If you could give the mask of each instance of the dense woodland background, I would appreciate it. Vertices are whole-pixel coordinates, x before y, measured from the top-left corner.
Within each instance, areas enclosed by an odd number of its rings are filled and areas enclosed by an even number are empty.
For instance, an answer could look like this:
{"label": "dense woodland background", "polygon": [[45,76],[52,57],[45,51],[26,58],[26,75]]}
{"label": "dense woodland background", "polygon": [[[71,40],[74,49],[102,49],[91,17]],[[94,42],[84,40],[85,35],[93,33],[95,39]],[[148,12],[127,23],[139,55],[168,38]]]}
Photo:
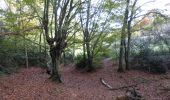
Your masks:
{"label": "dense woodland background", "polygon": [[[4,0],[6,4],[6,7],[0,9],[0,74],[3,78],[3,75],[16,73],[21,69],[25,70],[27,72],[31,71],[36,73],[41,72],[37,67],[49,71],[49,79],[58,83],[67,83],[68,76],[61,73],[66,73],[62,68],[71,69],[75,69],[77,73],[76,76],[80,72],[86,73],[88,78],[90,79],[89,72],[95,75],[91,77],[97,77],[100,72],[103,77],[108,74],[113,74],[111,71],[118,74],[122,72],[126,75],[132,73],[131,77],[138,76],[134,73],[148,74],[153,77],[156,75],[169,75],[170,63],[170,16],[160,9],[154,9],[144,12],[142,7],[155,1],[149,1],[142,4],[139,3],[140,0],[96,0],[98,1],[90,0]],[[101,76],[100,80],[103,85],[114,90]],[[170,87],[167,87],[167,93],[169,93]],[[124,88],[135,87],[131,85]],[[129,99],[132,100],[144,100],[142,99]],[[125,76],[119,76],[120,80]],[[102,72],[101,69],[106,70],[106,72]],[[130,94],[134,96],[134,92]],[[35,70],[31,67],[36,67]],[[119,99],[122,100],[128,100],[126,99]],[[28,69],[22,69],[27,67]],[[122,90],[124,87],[120,87]]]}

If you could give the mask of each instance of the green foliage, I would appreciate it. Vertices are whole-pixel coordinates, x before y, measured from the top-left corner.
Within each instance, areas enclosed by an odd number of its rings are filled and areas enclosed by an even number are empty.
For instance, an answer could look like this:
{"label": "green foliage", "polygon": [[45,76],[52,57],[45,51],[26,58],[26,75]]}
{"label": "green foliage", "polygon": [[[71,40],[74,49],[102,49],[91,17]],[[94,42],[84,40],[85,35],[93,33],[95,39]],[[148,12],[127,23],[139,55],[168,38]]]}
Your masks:
{"label": "green foliage", "polygon": [[152,30],[153,26],[149,25],[147,25],[143,27],[144,29],[145,30],[149,30],[147,31]]}
{"label": "green foliage", "polygon": [[158,25],[166,22],[165,18],[161,16],[159,16],[157,15],[154,19],[153,23],[155,24],[159,24]]}
{"label": "green foliage", "polygon": [[100,53],[99,51],[95,57],[96,57],[99,58],[97,57],[102,58],[107,58],[111,57],[111,50],[108,48],[100,48]]}
{"label": "green foliage", "polygon": [[29,5],[29,4],[33,4],[35,0],[23,0],[23,2]]}
{"label": "green foliage", "polygon": [[108,11],[112,11],[110,10],[120,7],[121,3],[121,1],[116,0],[118,1],[109,0],[105,0],[103,7],[104,8],[108,10]]}
{"label": "green foliage", "polygon": [[7,74],[9,74],[17,70],[17,67],[13,68],[15,67],[5,67],[1,65],[0,66],[0,75]]}
{"label": "green foliage", "polygon": [[94,58],[93,61],[93,65],[95,69],[102,68],[103,67],[102,64],[103,64],[102,61],[104,59],[100,58]]}
{"label": "green foliage", "polygon": [[[25,52],[26,54],[24,47],[25,49],[25,44],[24,46],[25,40],[23,38],[17,37],[3,37],[5,38],[1,38],[0,43],[0,65],[5,67],[5,70],[2,70],[6,72],[5,73],[9,71],[10,72],[14,71],[21,66],[26,64],[26,57]],[[38,47],[27,41],[27,46],[30,46],[27,49],[28,56],[29,66],[32,66],[37,65],[42,67],[46,65],[45,57],[45,53],[43,52],[39,52]]]}
{"label": "green foliage", "polygon": [[[101,61],[106,58],[117,58],[119,54],[119,46],[121,27],[123,20],[124,16],[123,14],[126,2],[121,0],[105,0],[95,5],[91,5],[88,19],[87,17],[86,19],[87,5],[85,1],[82,5],[82,9],[83,8],[81,13],[82,17],[82,27],[79,21],[79,14],[71,21],[68,33],[71,34],[66,35],[67,47],[64,51],[65,51],[65,55],[62,56],[61,62],[69,63],[74,61],[74,55],[76,55],[78,50],[82,52],[75,57],[75,62],[78,68],[85,68],[87,64],[87,59],[83,57],[83,52],[82,48],[84,43],[89,43],[90,50],[93,61],[93,66],[97,67],[101,66]],[[11,70],[10,68],[18,68],[18,66],[25,65],[26,56],[25,52],[25,48],[27,48],[29,65],[34,65],[45,66],[46,60],[46,54],[44,50],[38,50],[40,49],[37,43],[40,44],[38,39],[41,37],[38,33],[42,32],[42,30],[33,30],[27,32],[21,33],[23,36],[9,36],[0,37],[0,53],[0,65],[3,66],[3,69],[0,69],[0,72],[8,73],[8,69]],[[28,28],[36,26],[40,26],[40,22],[42,22],[43,14],[43,6],[44,0],[21,0],[20,2],[16,0],[5,0],[9,7],[8,9],[0,9],[0,19],[3,23],[5,25],[1,27],[10,32],[18,32]],[[132,47],[131,50],[131,55],[134,57],[140,57],[143,59],[150,57],[148,56],[159,55],[167,52],[168,50],[167,46],[163,46],[160,42],[149,44],[147,44],[151,42],[140,42],[140,45],[137,44],[137,49]],[[49,16],[49,20],[51,20],[49,23],[49,31],[53,34],[55,30],[54,27],[54,18],[52,18],[54,14],[52,8],[54,1],[50,1]],[[151,17],[155,17],[152,24],[162,24],[166,20],[160,16],[155,16],[155,15]],[[132,22],[135,26],[132,26],[132,32],[139,29],[140,27],[135,20]],[[142,28],[145,30],[152,31],[154,25],[146,25]],[[88,37],[83,38],[83,30],[85,31],[86,28],[90,32]],[[140,15],[140,8],[134,11],[135,16]],[[89,19],[88,26],[90,27],[85,28],[86,20]],[[133,0],[129,6],[129,10],[132,10],[132,6]],[[160,48],[156,51],[153,49],[157,46]],[[73,0],[74,4],[78,2],[78,0]],[[138,36],[132,33],[132,37]],[[148,63],[152,63],[157,60],[153,60]],[[25,35],[27,39],[23,39],[24,35]],[[67,20],[65,16],[63,21]],[[87,50],[83,51],[87,54]],[[39,45],[44,45],[44,42]],[[115,47],[112,47],[115,42]],[[86,44],[84,49],[86,49],[87,44]],[[62,15],[61,17],[57,19],[62,19]],[[133,12],[133,11],[130,11],[129,14]],[[86,41],[82,40],[86,38]],[[76,13],[80,11],[78,11],[78,9]],[[117,27],[116,25],[120,25]],[[138,32],[135,33],[138,34]],[[143,62],[146,63],[146,61]]]}
{"label": "green foliage", "polygon": [[[79,69],[86,69],[87,67],[87,59],[85,58],[84,60],[83,54],[79,54],[75,57],[76,63],[76,68]],[[102,61],[105,57],[104,58],[102,54],[101,56],[100,53],[96,56],[94,57],[96,58],[94,58],[92,63],[94,64],[92,66],[96,69],[103,67],[102,66]],[[107,54],[107,56],[108,56],[108,55]]]}
{"label": "green foliage", "polygon": [[75,57],[76,63],[76,68],[78,69],[82,69],[86,68],[87,63],[87,59],[84,59],[83,54],[79,54]]}
{"label": "green foliage", "polygon": [[62,55],[61,60],[60,62],[66,64],[73,63],[74,61],[74,56],[71,51],[72,50],[66,50],[68,51],[64,51]]}

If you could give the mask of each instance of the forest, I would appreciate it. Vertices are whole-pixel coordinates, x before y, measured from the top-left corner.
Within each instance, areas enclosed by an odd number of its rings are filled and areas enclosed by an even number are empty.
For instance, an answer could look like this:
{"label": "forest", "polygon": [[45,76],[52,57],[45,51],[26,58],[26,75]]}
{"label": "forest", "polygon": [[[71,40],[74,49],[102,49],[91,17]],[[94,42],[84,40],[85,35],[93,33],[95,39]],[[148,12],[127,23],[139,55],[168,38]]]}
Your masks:
{"label": "forest", "polygon": [[170,18],[170,1],[166,0],[84,0],[0,0],[0,100],[170,100]]}

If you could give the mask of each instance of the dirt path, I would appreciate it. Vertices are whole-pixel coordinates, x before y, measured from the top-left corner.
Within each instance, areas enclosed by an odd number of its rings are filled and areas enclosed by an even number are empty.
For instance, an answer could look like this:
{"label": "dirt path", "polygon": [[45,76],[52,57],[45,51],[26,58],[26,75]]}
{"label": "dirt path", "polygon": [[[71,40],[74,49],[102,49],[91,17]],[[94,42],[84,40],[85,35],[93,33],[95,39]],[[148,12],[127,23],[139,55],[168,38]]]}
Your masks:
{"label": "dirt path", "polygon": [[112,66],[112,64],[109,59],[105,60],[104,59],[103,68],[99,69],[95,72],[91,73],[81,73],[78,71],[74,70],[74,66],[70,65],[63,68],[62,68],[61,72],[62,74],[62,78],[64,82],[63,84],[57,84],[49,81],[48,78],[49,76],[44,72],[46,71],[40,68],[32,67],[31,67],[27,69],[21,69],[16,73],[6,76],[0,77],[0,100],[114,100],[118,95],[122,95],[126,92],[124,90],[111,91],[104,87],[99,80],[100,78],[104,78],[112,87],[119,87],[123,85],[138,83],[143,83],[139,85],[138,84],[139,92],[148,100],[170,100],[170,96],[168,97],[169,93],[160,93],[160,91],[158,91],[158,87],[162,82],[166,81],[170,81],[169,76],[170,78],[170,73],[166,75],[154,75],[142,72],[136,71],[130,71],[126,73],[121,73],[121,74],[116,72],[116,68]]}

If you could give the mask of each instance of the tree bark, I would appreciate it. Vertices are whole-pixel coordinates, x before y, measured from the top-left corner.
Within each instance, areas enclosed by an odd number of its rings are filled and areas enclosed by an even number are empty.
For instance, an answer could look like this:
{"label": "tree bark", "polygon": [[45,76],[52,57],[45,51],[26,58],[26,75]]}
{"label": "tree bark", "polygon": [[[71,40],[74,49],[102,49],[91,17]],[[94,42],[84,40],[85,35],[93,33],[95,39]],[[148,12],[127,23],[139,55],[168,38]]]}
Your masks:
{"label": "tree bark", "polygon": [[134,9],[136,4],[138,0],[135,0],[132,6],[130,18],[127,24],[127,32],[128,36],[127,45],[125,53],[125,58],[126,66],[126,70],[129,70],[130,62],[129,64],[130,50],[130,46],[131,42],[130,44],[131,40],[131,23],[133,19],[134,13]]}
{"label": "tree bark", "polygon": [[120,49],[119,58],[119,67],[117,71],[120,72],[124,72],[125,58],[125,52],[126,46],[125,48],[126,44],[125,42],[127,41],[125,41],[126,37],[126,33],[125,35],[127,25],[129,10],[129,6],[130,0],[127,0],[126,3],[126,7],[124,15],[124,19],[121,33]]}
{"label": "tree bark", "polygon": [[124,63],[124,56],[125,48],[124,50],[125,46],[124,48],[125,45],[124,44],[125,40],[123,35],[125,34],[122,34],[121,39],[120,49],[119,58],[119,63],[118,72],[124,72],[124,67],[123,69]]}
{"label": "tree bark", "polygon": [[126,70],[129,70],[129,61],[130,49],[131,35],[131,21],[128,21],[128,29],[127,27],[128,32],[128,36],[127,45],[125,53],[125,58],[126,66]]}
{"label": "tree bark", "polygon": [[[70,30],[70,24],[75,16],[77,12],[77,10],[79,5],[76,5],[78,2],[74,4],[73,0],[54,0],[54,2],[49,0],[45,0],[44,7],[43,25],[43,26],[45,33],[46,40],[48,44],[50,47],[50,54],[52,62],[52,74],[50,78],[51,79],[60,83],[62,82],[61,79],[58,69],[60,64],[60,61],[62,53],[64,50],[67,44],[66,42],[65,42],[69,33],[68,34],[68,30]],[[51,13],[50,7],[50,3],[52,3],[52,8],[53,12],[52,13],[54,14],[54,18],[49,19],[49,13]],[[49,31],[49,27],[53,27],[54,29],[53,31],[50,32],[54,32],[54,36],[50,36]],[[51,24],[53,22],[54,22],[53,26],[52,24],[49,25],[49,20],[51,20]],[[75,9],[76,7],[77,9]],[[73,10],[74,9],[76,10]]]}
{"label": "tree bark", "polygon": [[28,52],[26,43],[25,36],[24,34],[24,43],[25,55],[25,61],[26,67],[27,69],[29,65],[28,56]]}
{"label": "tree bark", "polygon": [[94,69],[93,65],[92,64],[92,56],[90,46],[90,42],[89,29],[88,30],[89,26],[90,13],[91,1],[92,0],[88,0],[87,9],[87,17],[85,31],[84,37],[85,35],[85,41],[87,53],[87,61],[88,65],[87,63],[88,66],[88,70],[86,71],[93,71]]}
{"label": "tree bark", "polygon": [[94,69],[93,65],[92,64],[92,59],[93,61],[90,49],[90,47],[89,40],[86,44],[87,54],[87,58],[88,66],[88,70],[86,71],[93,71]]}
{"label": "tree bark", "polygon": [[52,74],[50,78],[52,81],[55,81],[59,83],[62,83],[61,77],[58,70],[60,63],[60,53],[58,56],[57,53],[56,48],[54,47],[50,47],[50,54],[52,61]]}
{"label": "tree bark", "polygon": [[45,37],[47,42],[50,47],[50,52],[49,50],[52,62],[52,73],[50,77],[50,78],[52,81],[56,81],[56,82],[60,83],[62,82],[60,76],[58,69],[59,65],[60,58],[61,54],[56,52],[60,52],[59,51],[56,47],[59,45],[54,45],[54,41],[56,41],[51,37],[50,39],[49,34],[49,26],[48,28],[49,22],[49,17],[48,19],[49,15],[49,2],[50,2],[49,0],[45,0],[44,6],[44,10],[43,23],[45,33]]}

